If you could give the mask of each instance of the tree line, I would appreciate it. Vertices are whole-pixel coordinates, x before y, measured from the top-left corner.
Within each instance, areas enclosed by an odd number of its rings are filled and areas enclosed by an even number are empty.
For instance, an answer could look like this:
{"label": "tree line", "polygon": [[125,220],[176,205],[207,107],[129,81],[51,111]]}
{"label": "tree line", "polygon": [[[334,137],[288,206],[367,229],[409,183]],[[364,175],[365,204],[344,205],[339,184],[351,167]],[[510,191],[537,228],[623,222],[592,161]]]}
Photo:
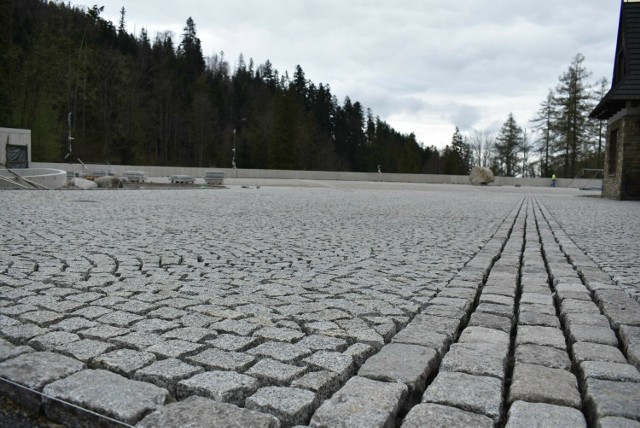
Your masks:
{"label": "tree line", "polygon": [[347,97],[340,103],[327,84],[316,84],[307,79],[301,65],[292,74],[279,72],[269,60],[258,65],[240,55],[232,69],[223,52],[207,57],[203,55],[194,20],[189,17],[178,42],[170,32],[158,33],[152,41],[146,30],[131,35],[126,29],[126,12],[123,7],[117,25],[102,18],[103,7],[79,8],[68,4],[37,0],[0,0],[0,122],[1,126],[32,129],[33,161],[77,161],[145,165],[171,165],[205,167],[231,167],[277,169],[377,171],[405,173],[459,173],[459,151],[448,148],[442,151],[419,144],[414,134],[401,134],[360,103]]}
{"label": "tree line", "polygon": [[188,18],[178,41],[171,32],[158,33],[152,41],[144,27],[137,35],[126,31],[126,11],[122,7],[117,25],[100,17],[104,7],[79,8],[72,5],[41,0],[0,0],[0,126],[32,129],[32,160],[37,161],[82,161],[119,164],[278,169],[368,171],[405,173],[468,174],[473,165],[489,166],[497,175],[551,176],[574,176],[581,167],[601,168],[605,126],[586,119],[593,103],[606,93],[606,78],[595,85],[587,81],[591,74],[584,68],[584,57],[577,54],[555,88],[541,104],[532,129],[524,130],[510,114],[500,131],[484,130],[462,135],[457,128],[449,145],[440,150],[417,141],[415,134],[401,134],[360,103],[347,97],[340,103],[327,83],[314,84],[298,65],[292,74],[279,72],[269,60],[259,64],[240,55],[232,68],[223,51],[205,58],[193,18]]}

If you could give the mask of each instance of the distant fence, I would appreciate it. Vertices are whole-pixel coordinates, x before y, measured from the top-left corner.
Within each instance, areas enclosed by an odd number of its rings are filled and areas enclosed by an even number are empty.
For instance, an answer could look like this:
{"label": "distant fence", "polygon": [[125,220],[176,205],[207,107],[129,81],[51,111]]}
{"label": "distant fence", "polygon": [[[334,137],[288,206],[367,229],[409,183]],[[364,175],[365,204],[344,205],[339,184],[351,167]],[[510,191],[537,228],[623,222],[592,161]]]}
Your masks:
{"label": "distant fence", "polygon": [[[370,172],[372,173],[330,171],[265,170],[259,169],[204,168],[188,167],[144,166],[121,165],[87,164],[87,168],[92,172],[103,171],[119,176],[123,176],[125,171],[145,171],[149,177],[168,177],[176,175],[188,175],[200,178],[204,177],[206,171],[219,171],[225,173],[225,179],[287,179],[310,180],[363,181],[371,181],[437,184],[469,184],[469,176],[425,174],[403,174]],[[504,186],[551,187],[551,178],[530,178],[496,177],[493,185]],[[565,179],[561,178],[557,180],[557,187],[602,189],[602,179]],[[77,164],[31,162],[31,166],[35,168],[51,168],[60,169],[76,173],[88,172],[83,165]]]}

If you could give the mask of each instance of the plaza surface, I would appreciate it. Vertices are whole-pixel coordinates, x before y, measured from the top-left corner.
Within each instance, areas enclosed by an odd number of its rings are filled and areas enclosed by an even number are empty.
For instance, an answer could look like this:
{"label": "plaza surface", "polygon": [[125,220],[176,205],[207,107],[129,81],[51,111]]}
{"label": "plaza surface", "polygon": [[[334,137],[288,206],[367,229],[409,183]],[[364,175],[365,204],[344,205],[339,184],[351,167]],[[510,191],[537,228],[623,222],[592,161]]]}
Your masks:
{"label": "plaza surface", "polygon": [[0,393],[32,412],[64,425],[165,427],[176,426],[427,426],[637,426],[640,422],[640,245],[640,203],[603,200],[578,190],[348,182],[228,180],[229,189],[53,191],[2,191],[0,202]]}

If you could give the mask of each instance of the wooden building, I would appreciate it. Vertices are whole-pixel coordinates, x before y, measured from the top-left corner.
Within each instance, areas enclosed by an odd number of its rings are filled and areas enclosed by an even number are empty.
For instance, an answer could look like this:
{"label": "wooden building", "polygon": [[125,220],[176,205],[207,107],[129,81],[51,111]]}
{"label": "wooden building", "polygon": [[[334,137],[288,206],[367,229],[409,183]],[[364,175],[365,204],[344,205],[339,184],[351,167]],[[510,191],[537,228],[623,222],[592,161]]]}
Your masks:
{"label": "wooden building", "polygon": [[603,197],[621,200],[640,200],[640,0],[622,0],[612,83],[611,89],[592,112],[590,117],[608,121],[607,144],[605,155],[603,190]]}

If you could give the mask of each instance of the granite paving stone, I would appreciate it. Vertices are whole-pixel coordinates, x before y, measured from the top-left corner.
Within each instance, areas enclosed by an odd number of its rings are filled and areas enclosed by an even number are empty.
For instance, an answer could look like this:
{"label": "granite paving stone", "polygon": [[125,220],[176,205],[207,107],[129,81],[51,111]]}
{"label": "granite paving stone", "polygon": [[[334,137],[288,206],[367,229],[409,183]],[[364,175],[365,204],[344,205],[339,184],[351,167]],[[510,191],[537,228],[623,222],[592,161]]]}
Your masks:
{"label": "granite paving stone", "polygon": [[539,365],[521,363],[517,363],[514,370],[512,383],[509,391],[508,402],[511,404],[519,400],[530,402],[537,402],[572,407],[579,409],[581,406],[581,399],[577,381],[574,375],[570,372],[565,370],[546,367]]}
{"label": "granite paving stone", "polygon": [[597,343],[617,347],[618,345],[618,341],[614,331],[610,328],[591,325],[574,324],[569,326],[569,338],[571,342],[584,342]]}
{"label": "granite paving stone", "polygon": [[0,339],[0,362],[17,356],[25,353],[34,351],[34,349],[28,346],[17,346],[3,339]]}
{"label": "granite paving stone", "polygon": [[55,350],[63,347],[72,342],[80,340],[79,336],[75,334],[61,331],[54,331],[35,338],[29,341],[29,346],[33,347],[34,349],[43,351],[46,350]]}
{"label": "granite paving stone", "polygon": [[463,410],[488,416],[497,424],[500,417],[502,404],[502,382],[494,377],[472,375],[463,373],[441,371],[425,392],[422,398],[422,403],[432,403],[455,407]]}
{"label": "granite paving stone", "polygon": [[398,413],[408,394],[408,387],[401,383],[386,383],[356,376],[349,379],[345,385],[319,407],[313,415],[309,424],[312,427],[339,426],[346,427],[350,426],[383,427],[392,426]]}
{"label": "granite paving stone", "polygon": [[153,353],[159,356],[159,358],[179,358],[195,354],[200,350],[204,348],[204,345],[199,344],[183,340],[175,339],[169,339],[165,341],[157,343],[147,348],[146,351]]}
{"label": "granite paving stone", "polygon": [[452,345],[449,351],[443,359],[440,365],[440,370],[459,372],[482,376],[491,376],[496,377],[504,381],[508,354],[504,350],[490,343],[457,343]]}
{"label": "granite paving stone", "polygon": [[[41,391],[45,385],[73,374],[84,369],[86,365],[75,359],[55,353],[47,352],[31,352],[19,355],[0,363],[0,377],[34,390]],[[0,393],[21,404],[30,410],[38,411],[41,405],[41,398],[26,389],[17,387],[5,382],[0,382]]]}
{"label": "granite paving stone", "polygon": [[182,380],[204,371],[201,367],[185,363],[178,359],[172,358],[156,361],[150,365],[137,370],[134,375],[135,380],[152,383],[168,390],[172,393],[175,393],[175,387],[178,382]]}
{"label": "granite paving stone", "polygon": [[255,346],[261,342],[259,338],[248,336],[240,336],[228,334],[221,334],[214,339],[207,341],[208,344],[225,351],[234,351],[238,352],[245,351]]}
{"label": "granite paving stone", "polygon": [[247,353],[254,356],[271,358],[286,363],[291,363],[296,362],[313,353],[311,350],[303,347],[298,344],[290,344],[282,342],[266,342],[248,350]]}
{"label": "granite paving stone", "polygon": [[[381,351],[369,358],[362,366],[358,372],[358,376],[365,377],[372,379],[393,382],[402,382],[408,386],[410,394],[421,394],[424,390],[426,380],[434,369],[437,364],[437,352],[433,349],[415,345],[393,343],[383,347]],[[315,356],[308,357],[306,361],[312,360]]]}
{"label": "granite paving stone", "polygon": [[225,351],[215,348],[209,348],[197,354],[185,357],[191,363],[200,365],[209,370],[229,370],[243,372],[255,363],[256,357],[246,353]]}
{"label": "granite paving stone", "polygon": [[640,399],[640,383],[636,382],[623,382],[588,378],[586,381],[586,387],[585,400],[590,407],[591,415],[591,419],[599,419],[610,416],[628,418],[628,419],[640,421]]}
{"label": "granite paving stone", "polygon": [[130,349],[118,349],[95,357],[90,361],[90,365],[94,368],[98,368],[108,370],[122,375],[127,377],[132,378],[136,371],[155,362],[157,357],[153,354],[148,352],[138,351]]}
{"label": "granite paving stone", "polygon": [[552,427],[579,428],[587,428],[587,423],[582,412],[575,408],[542,403],[535,403],[523,401],[515,401],[509,408],[508,416],[506,428]]}
{"label": "granite paving stone", "polygon": [[136,428],[178,428],[189,427],[222,426],[230,428],[243,428],[247,427],[258,428],[280,428],[280,421],[271,415],[241,408],[232,404],[223,403],[196,396],[192,396],[182,401],[168,404],[150,414],[137,424]]}
{"label": "granite paving stone", "polygon": [[303,374],[307,371],[307,367],[301,367],[283,363],[270,359],[262,359],[246,371],[245,374],[252,376],[261,381],[264,385],[287,386],[295,379]]}
{"label": "granite paving stone", "polygon": [[605,362],[597,361],[585,361],[580,364],[580,372],[583,379],[593,378],[596,379],[624,382],[640,382],[640,372],[631,364]]}
{"label": "granite paving stone", "polygon": [[627,361],[623,354],[617,347],[589,342],[577,342],[572,345],[573,358],[576,363],[579,364],[585,361],[600,361],[605,362],[626,363]]}
{"label": "granite paving stone", "polygon": [[327,370],[320,370],[307,373],[299,378],[292,381],[291,386],[296,388],[305,389],[315,392],[319,400],[323,400],[328,398],[341,387],[341,378],[339,374],[335,372]]}
{"label": "granite paving stone", "polygon": [[181,381],[176,385],[176,395],[180,399],[194,395],[210,398],[216,401],[224,402],[233,404],[243,407],[247,397],[251,395],[259,388],[260,384],[258,380],[254,377],[229,371],[207,371]]}
{"label": "granite paving stone", "polygon": [[[166,390],[144,382],[137,382],[104,370],[84,370],[75,374],[47,385],[42,392],[55,399],[61,400],[102,415],[107,416],[128,424],[135,424],[146,414],[161,407],[170,400],[169,394]],[[99,420],[94,414],[80,411],[76,408],[70,407],[56,400],[44,399],[45,411],[48,417],[65,425],[73,425],[96,426]]]}
{"label": "granite paving stone", "polygon": [[284,387],[265,387],[260,389],[254,394],[246,399],[245,406],[248,409],[266,413],[270,413],[277,417],[281,422],[283,426],[305,425],[309,420],[316,406],[316,395],[311,391],[294,388]]}
{"label": "granite paving stone", "polygon": [[490,418],[486,416],[452,407],[438,404],[426,403],[428,404],[420,404],[412,408],[410,412],[405,417],[402,424],[402,428],[418,428],[423,427],[446,428],[465,428],[469,427],[488,428],[494,427],[494,421]]}
{"label": "granite paving stone", "polygon": [[553,347],[529,344],[517,346],[515,352],[515,361],[520,363],[531,364],[538,364],[547,367],[567,370],[571,370],[571,362],[566,351]]}
{"label": "granite paving stone", "polygon": [[563,332],[558,328],[539,326],[519,326],[517,331],[516,342],[516,346],[529,344],[554,347],[562,350],[566,350],[566,342]]}

